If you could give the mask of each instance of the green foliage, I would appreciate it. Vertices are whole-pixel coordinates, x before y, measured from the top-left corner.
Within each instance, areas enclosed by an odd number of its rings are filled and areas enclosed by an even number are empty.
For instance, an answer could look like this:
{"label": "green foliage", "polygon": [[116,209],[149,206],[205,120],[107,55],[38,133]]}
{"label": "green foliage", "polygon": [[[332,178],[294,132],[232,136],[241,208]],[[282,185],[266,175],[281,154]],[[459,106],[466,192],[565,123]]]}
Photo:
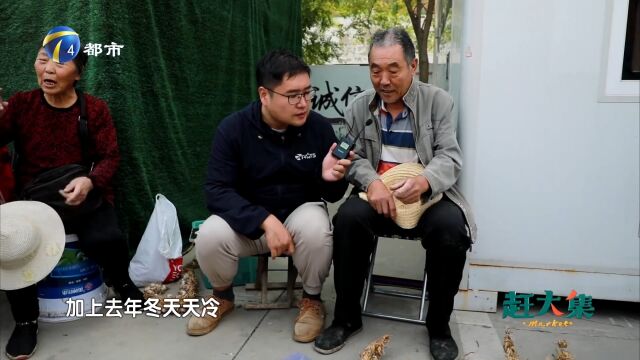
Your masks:
{"label": "green foliage", "polygon": [[301,4],[301,10],[303,57],[308,64],[321,64],[326,62],[332,58],[339,56],[339,47],[337,43],[331,39],[330,30],[334,25],[333,18],[337,12],[335,2],[322,0],[303,0]]}
{"label": "green foliage", "polygon": [[402,0],[341,0],[338,9],[341,16],[351,18],[351,23],[345,28],[355,30],[357,35],[357,39],[366,44],[374,32],[380,29],[398,26],[405,28],[410,33],[412,33],[410,20],[404,4]]}
{"label": "green foliage", "polygon": [[[335,1],[321,0],[302,0],[302,11],[303,55],[306,62],[310,64],[321,64],[340,56],[340,49],[338,41],[343,36],[354,36],[356,41],[366,44],[376,30],[400,25],[412,34],[410,21],[404,4],[402,0],[339,0]],[[336,19],[345,19],[344,24],[333,20]]]}
{"label": "green foliage", "polygon": [[[418,2],[422,8],[418,17],[422,23],[427,17],[426,11],[430,0],[415,1],[395,0],[302,0],[302,16],[303,52],[305,61],[310,64],[321,64],[340,56],[339,38],[346,36],[352,36],[358,43],[367,44],[373,33],[379,29],[399,26],[407,30],[417,46],[416,30],[412,24],[407,2],[414,12]],[[441,32],[440,45],[451,41],[450,13],[452,0],[441,0],[440,14],[432,14],[431,18],[446,19],[440,23],[440,28],[436,30],[436,21],[431,21],[430,26],[426,33],[427,38],[426,49],[422,49],[423,53],[418,54],[420,58],[428,59],[428,53],[433,53],[436,43],[434,34]]]}

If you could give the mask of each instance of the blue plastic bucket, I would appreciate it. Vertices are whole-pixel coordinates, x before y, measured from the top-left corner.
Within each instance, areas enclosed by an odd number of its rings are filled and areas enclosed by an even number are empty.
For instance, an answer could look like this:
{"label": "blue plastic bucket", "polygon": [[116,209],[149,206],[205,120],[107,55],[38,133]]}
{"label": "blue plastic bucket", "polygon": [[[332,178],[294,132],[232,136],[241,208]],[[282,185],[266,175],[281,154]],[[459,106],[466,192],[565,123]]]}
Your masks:
{"label": "blue plastic bucket", "polygon": [[107,293],[107,289],[103,282],[98,265],[87,257],[79,248],[78,237],[74,234],[68,234],[66,238],[66,245],[62,257],[52,272],[44,279],[38,283],[38,292],[40,312],[40,320],[46,322],[56,322],[76,320],[83,316],[67,316],[69,309],[68,300],[81,300],[85,314],[92,311],[92,298],[97,303],[104,303]]}

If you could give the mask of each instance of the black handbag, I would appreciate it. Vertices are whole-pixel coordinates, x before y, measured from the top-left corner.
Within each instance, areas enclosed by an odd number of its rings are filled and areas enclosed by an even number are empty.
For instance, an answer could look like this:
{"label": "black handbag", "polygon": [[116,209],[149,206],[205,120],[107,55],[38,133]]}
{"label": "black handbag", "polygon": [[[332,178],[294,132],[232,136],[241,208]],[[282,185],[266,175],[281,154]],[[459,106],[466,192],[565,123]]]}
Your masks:
{"label": "black handbag", "polygon": [[[93,167],[80,164],[68,164],[63,166],[45,171],[37,175],[33,180],[23,187],[21,198],[25,200],[31,200],[43,202],[52,207],[59,214],[63,221],[72,220],[97,210],[102,204],[102,196],[98,189],[95,188],[90,191],[85,199],[81,204],[73,206],[65,203],[66,199],[60,192],[74,179],[78,177],[88,176]],[[77,90],[81,113],[78,119],[78,131],[82,148],[83,162],[88,162],[87,158],[89,142],[89,137],[86,112],[86,107],[83,95],[81,91]]]}

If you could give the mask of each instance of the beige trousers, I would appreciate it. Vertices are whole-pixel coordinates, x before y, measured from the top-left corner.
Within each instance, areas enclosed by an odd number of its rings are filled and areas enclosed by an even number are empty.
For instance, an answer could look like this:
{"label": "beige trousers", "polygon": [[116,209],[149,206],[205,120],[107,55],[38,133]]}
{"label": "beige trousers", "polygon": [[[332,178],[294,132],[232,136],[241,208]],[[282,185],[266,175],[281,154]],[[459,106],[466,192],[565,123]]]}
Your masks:
{"label": "beige trousers", "polygon": [[[321,202],[309,202],[300,206],[289,215],[284,224],[292,236],[295,246],[293,261],[301,277],[304,291],[312,295],[319,294],[330,269],[332,256],[332,227],[325,204]],[[239,258],[253,255],[270,253],[266,240],[263,236],[256,240],[252,240],[234,231],[223,219],[216,215],[211,215],[200,227],[195,242],[197,260],[202,270],[216,289],[230,286],[237,272]]]}

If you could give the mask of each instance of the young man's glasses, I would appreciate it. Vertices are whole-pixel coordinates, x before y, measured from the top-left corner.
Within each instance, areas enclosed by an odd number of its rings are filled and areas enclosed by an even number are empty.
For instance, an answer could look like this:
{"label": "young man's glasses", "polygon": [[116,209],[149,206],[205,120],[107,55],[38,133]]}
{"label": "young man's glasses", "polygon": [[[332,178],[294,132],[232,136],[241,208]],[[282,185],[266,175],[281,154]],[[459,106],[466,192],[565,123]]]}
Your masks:
{"label": "young man's glasses", "polygon": [[315,94],[315,90],[311,89],[299,94],[288,95],[282,94],[271,89],[264,87],[268,90],[276,94],[287,98],[290,105],[297,105],[301,101],[303,97],[307,102],[309,101],[313,98]]}

